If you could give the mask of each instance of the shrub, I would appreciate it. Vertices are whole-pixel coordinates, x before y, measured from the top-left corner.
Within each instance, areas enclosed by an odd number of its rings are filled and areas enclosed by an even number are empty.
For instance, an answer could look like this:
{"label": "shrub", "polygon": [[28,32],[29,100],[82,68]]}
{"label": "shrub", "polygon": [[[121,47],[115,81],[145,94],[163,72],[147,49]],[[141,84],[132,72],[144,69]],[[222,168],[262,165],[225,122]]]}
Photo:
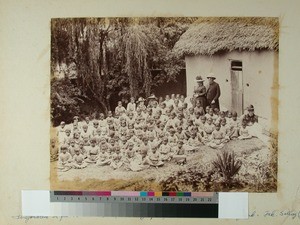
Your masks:
{"label": "shrub", "polygon": [[217,158],[212,162],[213,165],[224,179],[225,185],[229,186],[232,182],[233,177],[237,174],[240,169],[242,164],[241,161],[237,160],[236,159],[235,155],[233,152],[223,151],[222,152],[217,154]]}

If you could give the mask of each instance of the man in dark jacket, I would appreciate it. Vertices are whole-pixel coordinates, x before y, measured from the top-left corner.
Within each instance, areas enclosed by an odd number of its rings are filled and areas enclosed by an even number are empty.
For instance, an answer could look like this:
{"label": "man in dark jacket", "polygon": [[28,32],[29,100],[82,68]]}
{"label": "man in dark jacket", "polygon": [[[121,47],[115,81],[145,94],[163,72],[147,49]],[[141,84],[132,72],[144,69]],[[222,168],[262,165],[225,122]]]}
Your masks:
{"label": "man in dark jacket", "polygon": [[206,95],[208,104],[213,108],[217,108],[220,109],[219,100],[219,96],[220,98],[221,93],[220,89],[219,84],[214,81],[217,78],[213,75],[215,74],[210,73],[208,77],[207,77],[209,81],[209,85],[207,89]]}

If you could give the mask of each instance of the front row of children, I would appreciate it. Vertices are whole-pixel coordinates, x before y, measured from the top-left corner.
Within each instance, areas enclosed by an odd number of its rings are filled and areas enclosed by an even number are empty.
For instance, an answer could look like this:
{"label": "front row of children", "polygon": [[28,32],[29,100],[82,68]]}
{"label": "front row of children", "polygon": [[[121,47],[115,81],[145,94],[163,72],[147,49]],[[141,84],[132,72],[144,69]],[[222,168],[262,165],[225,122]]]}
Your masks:
{"label": "front row of children", "polygon": [[[149,146],[148,138],[144,138],[142,144],[135,147],[133,142],[129,141],[126,147],[121,150],[120,146],[113,141],[109,144],[104,140],[101,141],[99,145],[96,145],[96,139],[91,139],[91,146],[85,146],[81,142],[78,147],[74,147],[63,144],[60,148],[60,152],[58,158],[58,168],[62,171],[66,171],[72,168],[77,169],[81,169],[86,167],[90,164],[94,164],[99,167],[109,165],[114,169],[123,168],[129,171],[140,171],[152,166],[156,168],[163,166],[166,161],[173,161],[181,165],[186,164],[186,157],[184,147],[183,148],[184,142],[180,139],[172,149],[168,143],[168,138],[165,136],[161,144]],[[51,148],[55,150],[55,142],[53,139],[51,143]],[[51,160],[55,162],[55,159]]]}

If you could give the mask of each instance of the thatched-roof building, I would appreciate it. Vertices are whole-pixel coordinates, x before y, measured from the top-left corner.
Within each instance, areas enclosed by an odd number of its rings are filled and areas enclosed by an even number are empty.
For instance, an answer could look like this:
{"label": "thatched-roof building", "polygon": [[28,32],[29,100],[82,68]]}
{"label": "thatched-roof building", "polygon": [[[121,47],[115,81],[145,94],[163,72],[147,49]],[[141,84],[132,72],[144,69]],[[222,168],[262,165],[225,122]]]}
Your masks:
{"label": "thatched-roof building", "polygon": [[192,95],[195,84],[195,78],[198,74],[204,77],[211,72],[217,77],[216,82],[220,83],[221,91],[220,102],[225,108],[235,110],[241,115],[248,104],[253,104],[258,115],[265,118],[271,119],[272,111],[272,101],[271,97],[277,98],[277,89],[274,93],[274,88],[277,84],[278,70],[279,27],[278,18],[249,18],[222,17],[218,18],[202,18],[197,21],[183,34],[175,45],[173,50],[176,55],[185,56],[186,63],[187,83],[187,94]]}

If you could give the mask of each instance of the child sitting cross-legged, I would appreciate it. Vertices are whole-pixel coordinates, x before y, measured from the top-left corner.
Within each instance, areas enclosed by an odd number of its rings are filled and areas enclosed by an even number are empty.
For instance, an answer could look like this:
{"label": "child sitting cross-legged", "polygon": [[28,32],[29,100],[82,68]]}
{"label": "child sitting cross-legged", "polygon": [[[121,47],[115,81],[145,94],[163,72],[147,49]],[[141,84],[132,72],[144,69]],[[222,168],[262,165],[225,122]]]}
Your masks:
{"label": "child sitting cross-legged", "polygon": [[96,145],[96,138],[92,138],[90,142],[91,144],[91,146],[88,146],[87,149],[88,149],[87,152],[87,157],[86,161],[87,163],[91,163],[93,164],[97,162],[98,158],[99,150],[99,146]]}
{"label": "child sitting cross-legged", "polygon": [[246,120],[242,120],[242,125],[239,130],[239,135],[238,139],[242,140],[247,139],[253,138],[252,137],[252,136],[249,132],[249,130],[247,126],[247,122]]}
{"label": "child sitting cross-legged", "polygon": [[65,145],[62,145],[60,149],[61,149],[61,153],[59,154],[58,165],[58,169],[63,172],[70,170],[72,167],[72,157],[70,153],[68,151],[68,146],[64,144]]}
{"label": "child sitting cross-legged", "polygon": [[157,148],[153,147],[155,148],[152,148],[148,155],[149,163],[149,165],[157,168],[164,165],[164,161],[163,163],[162,158],[160,152],[157,151]]}
{"label": "child sitting cross-legged", "polygon": [[96,165],[98,166],[102,166],[109,165],[111,162],[110,154],[108,152],[108,148],[109,150],[107,143],[101,143],[100,146],[100,151]]}
{"label": "child sitting cross-legged", "polygon": [[176,148],[175,153],[173,156],[173,160],[178,164],[182,165],[186,163],[186,157],[187,159],[184,148],[183,147],[184,142],[181,139],[180,141],[179,139],[178,144]]}
{"label": "child sitting cross-legged", "polygon": [[212,148],[222,148],[224,146],[225,138],[225,134],[220,130],[221,126],[219,123],[215,125],[215,129],[212,133],[211,137],[211,141],[207,144]]}
{"label": "child sitting cross-legged", "polygon": [[84,157],[81,153],[79,147],[75,147],[74,151],[75,155],[73,157],[73,168],[77,169],[81,169],[87,167],[87,163],[84,161]]}
{"label": "child sitting cross-legged", "polygon": [[[168,142],[168,137],[164,137],[163,140],[163,141],[159,148],[160,158],[161,161],[170,161],[172,157],[171,154],[171,148]],[[158,153],[157,154],[158,156]]]}
{"label": "child sitting cross-legged", "polygon": [[117,145],[116,145],[114,150],[115,152],[112,156],[112,158],[110,166],[115,170],[119,168],[123,165],[123,156],[121,152],[120,147]]}

